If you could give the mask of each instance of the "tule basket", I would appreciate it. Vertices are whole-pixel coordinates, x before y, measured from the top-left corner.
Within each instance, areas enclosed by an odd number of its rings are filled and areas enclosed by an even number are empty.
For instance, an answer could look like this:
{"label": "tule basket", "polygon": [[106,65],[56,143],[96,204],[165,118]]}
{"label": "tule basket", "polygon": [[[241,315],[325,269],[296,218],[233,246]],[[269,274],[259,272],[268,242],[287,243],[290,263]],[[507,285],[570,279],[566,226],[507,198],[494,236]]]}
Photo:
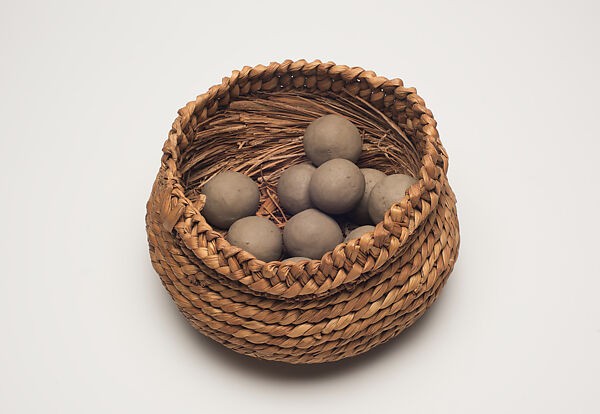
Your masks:
{"label": "tule basket", "polygon": [[[161,166],[147,204],[146,224],[152,264],[180,311],[200,332],[237,352],[259,358],[294,363],[321,363],[358,355],[394,337],[417,320],[436,299],[453,268],[459,249],[459,230],[454,195],[447,180],[448,157],[440,141],[434,118],[414,89],[403,86],[402,80],[379,77],[373,72],[326,62],[287,61],[242,68],[180,110],[163,148]],[[408,173],[419,180],[386,214],[374,231],[326,253],[321,259],[296,263],[264,262],[226,241],[222,230],[212,228],[201,215],[205,197],[198,190],[209,178],[226,169],[245,173],[259,184],[262,199],[258,214],[266,216],[283,228],[288,217],[279,206],[275,190],[279,176],[286,167],[306,161],[302,145],[302,132],[311,121],[330,112],[349,118],[363,134],[363,153],[357,165],[394,173]]]}

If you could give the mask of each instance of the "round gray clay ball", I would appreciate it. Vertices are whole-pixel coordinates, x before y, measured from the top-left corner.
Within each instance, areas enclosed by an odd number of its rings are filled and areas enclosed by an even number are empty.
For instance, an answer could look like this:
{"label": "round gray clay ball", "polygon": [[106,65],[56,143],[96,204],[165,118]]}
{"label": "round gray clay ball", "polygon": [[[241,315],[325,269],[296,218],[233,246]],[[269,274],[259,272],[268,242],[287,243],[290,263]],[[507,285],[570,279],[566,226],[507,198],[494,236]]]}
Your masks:
{"label": "round gray clay ball", "polygon": [[339,214],[348,212],[354,208],[363,195],[365,186],[365,180],[363,175],[355,164],[345,159],[338,158],[327,161],[317,168],[312,177],[310,184],[310,197],[313,204],[322,211],[332,214]]}
{"label": "round gray clay ball", "polygon": [[404,198],[406,190],[418,180],[410,176],[402,174],[394,174],[385,177],[375,185],[370,195],[368,205],[369,215],[372,221],[376,224],[384,220],[384,216],[386,211],[391,208],[392,204],[399,202]]}
{"label": "round gray clay ball", "polygon": [[288,262],[293,262],[295,263],[307,260],[311,260],[310,258],[304,257],[300,257],[296,256],[298,257],[291,257],[284,260],[283,259],[283,263]]}
{"label": "round gray clay ball", "polygon": [[266,262],[277,260],[280,258],[282,250],[282,236],[278,227],[272,222],[265,217],[257,216],[251,216],[237,220],[230,228],[226,236],[227,241],[232,245],[242,248],[252,254],[257,258]]}
{"label": "round gray clay ball", "polygon": [[365,233],[374,231],[375,227],[370,225],[366,225],[359,227],[350,232],[346,237],[344,241],[346,243],[352,240],[362,237]]}
{"label": "round gray clay ball", "polygon": [[310,123],[306,129],[303,140],[304,148],[307,156],[315,165],[319,166],[329,160],[336,158],[343,158],[355,162],[358,160],[362,149],[362,138],[357,128],[349,120],[337,115],[326,115]]}
{"label": "round gray clay ball", "polygon": [[311,207],[309,191],[309,185],[313,174],[316,168],[309,164],[301,164],[290,167],[283,172],[279,180],[277,188],[277,192],[280,203],[284,210],[293,215]]}
{"label": "round gray clay ball", "polygon": [[360,169],[365,179],[365,187],[362,198],[351,213],[352,220],[357,224],[366,224],[371,222],[368,211],[368,202],[371,191],[376,184],[382,179],[386,177],[385,173],[375,169],[368,168]]}
{"label": "round gray clay ball", "polygon": [[225,171],[215,176],[203,186],[202,192],[206,197],[206,203],[201,213],[209,223],[213,226],[226,229],[234,222],[241,218],[255,214],[259,206],[260,193],[257,184],[247,176],[237,172]]}
{"label": "round gray clay ball", "polygon": [[317,210],[313,209],[307,209],[292,217],[286,224],[284,228],[283,237],[284,243],[288,252],[295,256],[307,257],[313,259],[320,259],[325,253],[334,249],[343,240],[343,236],[340,227],[332,218]]}

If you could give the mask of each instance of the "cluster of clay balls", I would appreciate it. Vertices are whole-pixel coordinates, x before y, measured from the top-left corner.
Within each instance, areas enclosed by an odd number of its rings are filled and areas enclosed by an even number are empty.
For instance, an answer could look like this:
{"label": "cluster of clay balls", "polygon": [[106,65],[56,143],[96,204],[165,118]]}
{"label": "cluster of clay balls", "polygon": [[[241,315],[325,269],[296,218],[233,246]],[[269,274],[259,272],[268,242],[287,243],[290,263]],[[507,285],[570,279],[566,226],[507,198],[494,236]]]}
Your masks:
{"label": "cluster of clay balls", "polygon": [[[303,140],[305,153],[313,165],[307,163],[290,167],[282,173],[277,188],[277,194],[281,207],[292,216],[286,223],[282,233],[273,222],[264,217],[255,215],[259,207],[260,192],[256,182],[239,172],[225,171],[215,176],[203,186],[202,193],[207,197],[202,214],[211,225],[228,230],[226,238],[231,245],[237,246],[251,253],[258,259],[268,262],[280,259],[284,247],[290,257],[283,261],[297,261],[318,259],[344,241],[348,242],[374,230],[374,225],[382,221],[385,213],[392,205],[403,198],[407,189],[417,181],[413,177],[402,174],[387,175],[377,169],[365,168],[360,169],[355,165],[362,151],[362,137],[357,128],[348,120],[338,115],[326,115],[312,122],[306,129]],[[348,234],[345,239],[338,223],[333,217],[343,216],[359,226]]]}

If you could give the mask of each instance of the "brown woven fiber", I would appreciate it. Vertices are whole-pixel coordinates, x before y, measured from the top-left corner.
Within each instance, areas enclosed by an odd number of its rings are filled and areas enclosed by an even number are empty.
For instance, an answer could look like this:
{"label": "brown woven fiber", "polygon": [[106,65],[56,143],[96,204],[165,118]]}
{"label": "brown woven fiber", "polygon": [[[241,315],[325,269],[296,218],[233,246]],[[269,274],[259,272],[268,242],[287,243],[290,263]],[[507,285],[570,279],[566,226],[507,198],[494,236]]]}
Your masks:
{"label": "brown woven fiber", "polygon": [[[434,118],[414,89],[403,86],[402,80],[379,77],[373,72],[327,62],[287,61],[242,68],[180,110],[163,148],[161,166],[147,205],[146,226],[153,266],[181,312],[202,333],[237,352],[259,358],[294,363],[318,363],[356,356],[394,337],[417,320],[436,299],[453,268],[459,249],[459,230],[454,196],[446,177],[449,159],[440,141]],[[320,259],[298,263],[264,262],[224,240],[224,231],[212,228],[201,215],[205,197],[198,191],[205,182],[221,171],[232,170],[247,174],[258,183],[262,194],[260,212],[283,228],[288,217],[279,206],[275,190],[280,172],[292,165],[307,161],[302,146],[303,131],[313,119],[334,112],[352,121],[363,134],[363,152],[357,165],[381,170],[387,173],[408,173],[419,180],[386,214],[383,222],[377,224],[374,232],[340,245]]]}

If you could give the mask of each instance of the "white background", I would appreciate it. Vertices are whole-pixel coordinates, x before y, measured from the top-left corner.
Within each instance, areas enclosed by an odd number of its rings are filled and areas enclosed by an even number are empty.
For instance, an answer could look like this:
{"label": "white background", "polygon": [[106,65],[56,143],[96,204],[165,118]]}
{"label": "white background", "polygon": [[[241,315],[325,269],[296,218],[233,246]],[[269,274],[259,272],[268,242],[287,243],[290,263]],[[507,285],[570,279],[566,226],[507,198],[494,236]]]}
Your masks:
{"label": "white background", "polygon": [[[400,412],[414,413],[599,412],[600,326],[598,243],[598,130],[600,7],[596,1],[408,2],[176,2],[26,2],[1,0],[0,11],[1,232],[0,237],[0,411],[4,413],[208,412],[225,413],[309,413]],[[407,86],[415,86],[437,119],[441,137],[450,156],[450,181],[457,195],[462,241],[459,261],[440,298],[418,323],[396,339],[358,358],[320,366],[292,366],[263,362],[234,354],[195,332],[178,312],[150,265],[144,226],[145,205],[160,162],[161,148],[178,109],[235,69],[287,59],[319,59],[373,70],[382,76],[402,78]]]}

